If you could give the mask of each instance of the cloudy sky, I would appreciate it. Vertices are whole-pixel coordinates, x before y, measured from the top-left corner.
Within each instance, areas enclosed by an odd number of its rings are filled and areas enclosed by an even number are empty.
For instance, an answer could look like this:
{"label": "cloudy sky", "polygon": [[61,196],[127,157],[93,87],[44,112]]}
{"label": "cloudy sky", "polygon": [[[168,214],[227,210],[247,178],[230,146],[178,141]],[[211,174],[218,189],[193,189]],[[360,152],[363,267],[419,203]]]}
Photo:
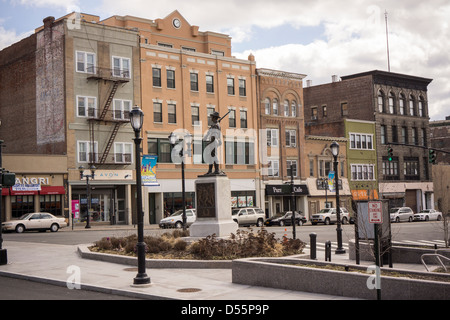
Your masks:
{"label": "cloudy sky", "polygon": [[98,1],[92,0],[0,0],[0,50],[26,36],[42,23],[43,18],[51,15],[57,18],[69,12],[78,11],[97,15],[104,19],[112,15],[131,15],[151,19],[163,18],[176,9],[192,24],[199,26],[201,31],[213,31],[229,34],[232,38],[232,53],[238,58],[246,59],[251,52],[255,55],[258,68],[269,68],[304,74],[314,85],[331,82],[331,75],[342,76],[372,70],[388,70],[387,58],[385,12],[388,11],[388,22],[391,71],[433,79],[428,92],[430,120],[441,120],[450,115],[450,0],[421,1],[417,0],[378,1],[356,0],[337,1],[329,0],[189,0],[129,0],[125,1],[111,0]]}

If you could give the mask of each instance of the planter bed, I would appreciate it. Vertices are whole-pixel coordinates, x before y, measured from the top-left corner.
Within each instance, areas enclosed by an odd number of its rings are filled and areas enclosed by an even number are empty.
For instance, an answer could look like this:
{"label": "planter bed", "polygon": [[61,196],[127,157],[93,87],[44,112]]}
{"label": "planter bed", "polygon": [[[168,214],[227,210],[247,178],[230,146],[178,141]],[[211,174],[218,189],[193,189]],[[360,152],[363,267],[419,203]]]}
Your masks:
{"label": "planter bed", "polygon": [[[366,299],[376,299],[377,291],[368,289],[367,282],[373,283],[370,278],[375,276],[365,272],[367,268],[352,265],[351,270],[358,268],[359,272],[333,270],[321,267],[328,265],[336,267],[345,268],[345,264],[312,261],[304,259],[288,258],[251,258],[232,261],[232,283],[315,293]],[[390,273],[390,276],[381,276],[381,298],[387,300],[450,300],[450,275],[432,273],[434,280],[419,280],[419,277],[431,276],[429,273],[381,268],[383,273]],[[312,264],[316,267],[307,267]]]}

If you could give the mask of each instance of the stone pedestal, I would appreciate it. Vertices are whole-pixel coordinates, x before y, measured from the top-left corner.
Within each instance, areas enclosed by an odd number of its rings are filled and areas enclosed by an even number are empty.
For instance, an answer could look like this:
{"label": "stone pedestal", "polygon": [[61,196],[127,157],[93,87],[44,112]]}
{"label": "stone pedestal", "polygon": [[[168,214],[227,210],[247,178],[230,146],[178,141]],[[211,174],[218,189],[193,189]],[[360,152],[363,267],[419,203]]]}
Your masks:
{"label": "stone pedestal", "polygon": [[232,220],[231,211],[231,192],[230,183],[228,177],[223,175],[209,175],[201,176],[195,181],[196,199],[196,211],[197,217],[195,222],[189,228],[191,237],[204,237],[215,234],[218,237],[227,237],[234,233],[235,235],[239,225]]}

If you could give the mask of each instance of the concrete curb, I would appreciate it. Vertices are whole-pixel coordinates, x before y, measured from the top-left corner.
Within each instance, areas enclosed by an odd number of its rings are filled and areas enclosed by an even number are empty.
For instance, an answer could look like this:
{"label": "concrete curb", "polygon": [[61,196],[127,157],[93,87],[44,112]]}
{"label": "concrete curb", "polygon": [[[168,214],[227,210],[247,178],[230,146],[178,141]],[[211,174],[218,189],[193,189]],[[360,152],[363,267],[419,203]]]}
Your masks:
{"label": "concrete curb", "polygon": [[[171,268],[175,268],[188,269],[192,268],[199,269],[232,269],[232,260],[194,260],[172,259],[146,259],[146,268],[165,268],[163,269]],[[89,245],[78,245],[78,253],[82,258],[119,264],[134,266],[137,266],[137,258],[120,255],[101,253],[93,252],[89,250]]]}

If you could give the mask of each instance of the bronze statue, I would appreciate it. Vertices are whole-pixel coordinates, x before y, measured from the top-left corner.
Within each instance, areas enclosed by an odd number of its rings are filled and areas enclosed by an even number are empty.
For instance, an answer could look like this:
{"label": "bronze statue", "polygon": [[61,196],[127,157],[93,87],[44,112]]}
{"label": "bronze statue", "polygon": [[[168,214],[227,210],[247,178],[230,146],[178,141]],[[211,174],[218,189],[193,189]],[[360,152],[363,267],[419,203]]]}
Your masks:
{"label": "bronze statue", "polygon": [[[218,112],[213,112],[210,117],[213,122],[203,140],[208,141],[208,142],[205,148],[205,160],[209,165],[208,171],[205,175],[220,175],[224,173],[219,170],[219,160],[217,154],[217,148],[222,145],[222,138],[220,125],[220,121],[228,115],[230,111],[221,118]],[[214,165],[214,173],[212,170]]]}

